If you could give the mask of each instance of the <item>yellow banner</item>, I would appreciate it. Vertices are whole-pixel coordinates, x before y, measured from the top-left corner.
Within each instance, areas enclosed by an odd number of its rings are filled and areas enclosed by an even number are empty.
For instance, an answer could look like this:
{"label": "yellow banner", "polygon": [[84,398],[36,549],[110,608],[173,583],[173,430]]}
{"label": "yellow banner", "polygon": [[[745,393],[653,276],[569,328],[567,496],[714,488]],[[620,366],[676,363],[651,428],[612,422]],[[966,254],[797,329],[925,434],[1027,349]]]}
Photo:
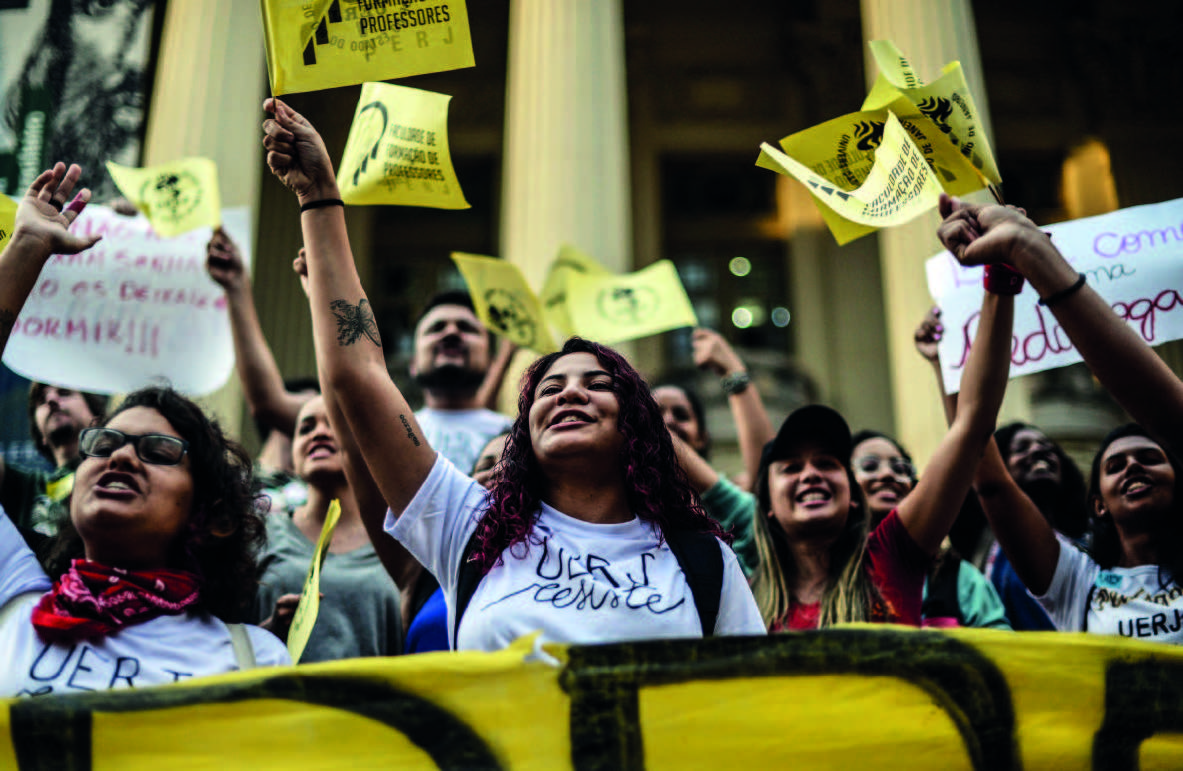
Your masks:
{"label": "yellow banner", "polygon": [[364,84],[338,172],[342,199],[349,204],[390,204],[452,209],[469,208],[451,163],[447,131],[448,106],[452,96],[396,85],[369,82]]}
{"label": "yellow banner", "polygon": [[465,0],[261,0],[269,77],[273,96],[372,82],[474,66],[474,60]]}
{"label": "yellow banner", "polygon": [[293,669],[253,670],[161,687],[34,697],[0,703],[0,768],[143,770],[228,768],[287,769],[422,768],[551,769],[814,768],[1064,770],[1178,768],[1183,746],[1183,651],[1171,646],[1085,634],[1011,633],[988,630],[921,631],[892,627],[854,626],[761,638],[722,638],[547,649],[557,660],[550,664],[525,642],[498,653],[449,653],[315,664]]}
{"label": "yellow banner", "polygon": [[308,571],[299,602],[295,611],[288,635],[287,642],[289,654],[294,664],[298,663],[307,644],[318,616],[320,596],[319,588],[321,567],[327,556],[333,533],[338,522],[340,514],[340,505],[339,500],[334,499],[329,506]]}
{"label": "yellow banner", "polygon": [[468,286],[478,316],[486,326],[520,346],[542,354],[556,350],[538,299],[527,283],[519,268],[514,264],[497,258],[453,252],[452,257]]}
{"label": "yellow banner", "polygon": [[685,326],[697,326],[697,318],[673,263],[668,260],[661,260],[636,273],[617,275],[589,275],[569,274],[566,285],[567,307],[575,334],[605,344],[640,338]]}
{"label": "yellow banner", "polygon": [[959,62],[951,62],[942,69],[942,76],[929,85],[924,85],[907,59],[890,40],[870,41],[870,49],[881,72],[863,105],[863,110],[893,109],[903,120],[904,114],[898,104],[898,99],[903,96],[939,128],[945,140],[969,161],[979,174],[994,184],[1000,183],[1001,179],[986,133]]}
{"label": "yellow banner", "polygon": [[[824,176],[813,168],[766,143],[762,144],[757,165],[797,179],[808,187],[825,216],[828,208],[834,216],[824,217],[839,244],[844,244],[876,228],[902,224],[937,205],[941,187],[920,150],[895,116],[888,112],[882,126],[869,122],[855,123],[852,134],[838,144],[848,155],[839,157],[832,164],[824,163],[819,167],[829,173]],[[811,129],[826,135],[832,134],[831,125],[841,121],[846,126],[847,116]],[[797,146],[793,136],[784,140],[786,150]],[[838,162],[843,158],[850,158],[846,163]]]}
{"label": "yellow banner", "polygon": [[550,265],[540,297],[544,313],[552,325],[566,338],[575,334],[567,307],[567,280],[577,280],[582,276],[610,275],[611,271],[589,255],[571,245],[561,245],[558,256]]}
{"label": "yellow banner", "polygon": [[12,233],[14,225],[16,212],[18,205],[17,201],[5,195],[0,194],[0,252],[5,247]]}
{"label": "yellow banner", "polygon": [[203,158],[189,158],[146,168],[129,168],[108,161],[106,165],[111,176],[122,193],[139,211],[146,215],[154,231],[163,238],[171,238],[200,227],[218,227],[221,223],[221,208],[216,164],[211,160]]}

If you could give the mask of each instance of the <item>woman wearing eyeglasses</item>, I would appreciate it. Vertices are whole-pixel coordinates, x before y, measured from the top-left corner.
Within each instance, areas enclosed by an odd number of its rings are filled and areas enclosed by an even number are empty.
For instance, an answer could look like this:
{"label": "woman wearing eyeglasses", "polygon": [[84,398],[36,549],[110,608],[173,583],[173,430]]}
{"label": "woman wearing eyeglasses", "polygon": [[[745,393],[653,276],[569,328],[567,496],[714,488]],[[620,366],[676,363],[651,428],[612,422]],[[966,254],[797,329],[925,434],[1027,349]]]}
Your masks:
{"label": "woman wearing eyeglasses", "polygon": [[[5,514],[0,514],[0,676],[0,697],[65,693],[162,684],[262,664],[288,664],[286,648],[268,631],[234,624],[248,611],[256,585],[255,554],[262,540],[263,518],[252,490],[249,456],[192,402],[168,388],[153,387],[132,393],[100,427],[84,429],[79,440],[83,459],[76,472],[69,519],[60,532],[50,561],[65,568],[52,583]],[[65,205],[82,170],[60,164],[38,176],[19,205],[13,235],[0,257],[0,351],[43,265],[52,254],[81,252],[98,240],[77,237],[66,230],[90,197],[86,189]]]}
{"label": "woman wearing eyeglasses", "polygon": [[[928,627],[968,626],[1011,630],[1005,608],[995,588],[976,567],[962,559],[949,544],[944,543],[928,573],[923,592],[922,625]],[[916,485],[917,475],[910,455],[893,439],[879,432],[864,430],[856,433],[852,440],[852,464],[855,478],[864,493],[871,518],[870,526],[874,528],[895,509]]]}

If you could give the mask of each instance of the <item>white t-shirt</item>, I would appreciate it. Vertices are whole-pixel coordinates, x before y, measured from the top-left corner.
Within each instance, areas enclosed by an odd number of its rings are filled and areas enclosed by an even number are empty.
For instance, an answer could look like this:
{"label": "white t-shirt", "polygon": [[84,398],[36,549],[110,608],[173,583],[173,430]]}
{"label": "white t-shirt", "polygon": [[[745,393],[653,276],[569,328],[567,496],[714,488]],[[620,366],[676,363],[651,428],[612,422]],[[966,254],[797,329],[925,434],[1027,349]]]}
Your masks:
{"label": "white t-shirt", "polygon": [[[103,639],[68,645],[43,643],[31,623],[31,613],[40,596],[31,594],[12,602],[13,598],[28,592],[46,592],[53,586],[5,513],[0,508],[0,606],[5,612],[0,628],[0,698],[69,693],[155,685],[238,670],[230,635],[225,623],[207,613],[160,617],[124,629]],[[291,664],[286,648],[274,635],[258,627],[246,626],[258,666]]]}
{"label": "white t-shirt", "polygon": [[[491,570],[478,585],[462,618],[456,649],[499,650],[523,635],[541,630],[545,641],[585,644],[660,638],[701,638],[701,624],[690,589],[676,557],[665,542],[660,545],[651,525],[639,519],[619,524],[592,524],[568,516],[543,503],[529,542],[505,550],[502,563]],[[456,585],[462,553],[486,508],[486,491],[440,455],[427,479],[397,522],[389,512],[384,529],[401,542],[439,581],[447,598],[449,637],[455,626]],[[715,635],[758,635],[767,633],[754,599],[733,552],[720,542],[724,557],[723,583]]]}
{"label": "white t-shirt", "polygon": [[1036,596],[1060,631],[1081,631],[1177,644],[1183,643],[1183,587],[1174,581],[1166,570],[1154,565],[1103,569],[1086,554],[1060,536],[1060,555],[1052,581],[1045,596]]}
{"label": "white t-shirt", "polygon": [[457,410],[441,410],[425,407],[414,414],[426,437],[428,444],[438,453],[452,462],[457,468],[466,473],[470,472],[484,446],[494,437],[508,430],[513,422],[510,418],[488,409]]}

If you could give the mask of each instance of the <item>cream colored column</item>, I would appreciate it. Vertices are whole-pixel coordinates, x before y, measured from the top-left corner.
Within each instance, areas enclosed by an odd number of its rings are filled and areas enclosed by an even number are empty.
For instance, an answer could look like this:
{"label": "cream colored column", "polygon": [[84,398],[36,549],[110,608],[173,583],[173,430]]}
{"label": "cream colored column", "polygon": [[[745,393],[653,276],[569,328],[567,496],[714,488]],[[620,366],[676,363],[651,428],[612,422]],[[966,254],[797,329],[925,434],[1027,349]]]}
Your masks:
{"label": "cream colored column", "polygon": [[615,270],[632,270],[627,120],[622,9],[620,0],[513,0],[511,5],[502,208],[502,256],[520,266],[533,287],[540,288],[546,270],[562,243],[572,243]]}
{"label": "cream colored column", "polygon": [[[170,0],[167,4],[144,147],[144,165],[162,163],[188,156],[210,157],[218,164],[221,201],[224,207],[248,206],[255,220],[261,163],[260,124],[265,81],[262,34],[257,0]],[[226,386],[204,400],[231,432],[237,433],[241,425],[242,395],[234,375]]]}
{"label": "cream colored column", "polygon": [[[933,303],[927,289],[924,267],[925,260],[942,249],[934,234],[940,217],[935,211],[907,225],[880,231],[879,239],[896,430],[900,439],[921,462],[926,461],[945,432],[945,422],[931,368],[914,352],[913,331]],[[970,0],[861,0],[864,41],[888,38],[908,57],[926,83],[935,80],[945,62],[960,60],[979,112],[989,133],[989,115]],[[1027,417],[1030,403],[1023,380],[1014,380],[1010,383],[1003,412],[1007,419]],[[868,86],[878,72],[868,48],[864,48]]]}

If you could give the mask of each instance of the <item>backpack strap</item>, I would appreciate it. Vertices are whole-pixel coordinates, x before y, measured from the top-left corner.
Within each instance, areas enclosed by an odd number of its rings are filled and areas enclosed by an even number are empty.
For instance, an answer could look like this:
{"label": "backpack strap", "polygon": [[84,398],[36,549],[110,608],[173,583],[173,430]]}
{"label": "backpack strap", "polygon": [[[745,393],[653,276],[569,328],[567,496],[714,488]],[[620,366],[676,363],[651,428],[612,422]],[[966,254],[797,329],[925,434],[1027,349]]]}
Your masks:
{"label": "backpack strap", "polygon": [[257,662],[253,645],[245,626],[240,623],[226,623],[230,636],[236,664],[239,670],[253,669],[257,666]]}
{"label": "backpack strap", "polygon": [[34,597],[40,597],[47,592],[35,590],[34,591],[24,592],[11,597],[3,606],[0,606],[0,626],[2,626],[16,614],[18,606],[22,605],[25,600]]}
{"label": "backpack strap", "polygon": [[664,533],[665,539],[683,571],[692,594],[700,620],[704,637],[713,637],[719,611],[723,580],[724,563],[720,544],[715,536],[707,532],[670,529]]}
{"label": "backpack strap", "polygon": [[461,562],[457,578],[454,622],[451,641],[452,649],[456,651],[459,624],[464,613],[484,574],[478,564],[472,560],[478,546],[476,530],[467,542],[461,557]]}

